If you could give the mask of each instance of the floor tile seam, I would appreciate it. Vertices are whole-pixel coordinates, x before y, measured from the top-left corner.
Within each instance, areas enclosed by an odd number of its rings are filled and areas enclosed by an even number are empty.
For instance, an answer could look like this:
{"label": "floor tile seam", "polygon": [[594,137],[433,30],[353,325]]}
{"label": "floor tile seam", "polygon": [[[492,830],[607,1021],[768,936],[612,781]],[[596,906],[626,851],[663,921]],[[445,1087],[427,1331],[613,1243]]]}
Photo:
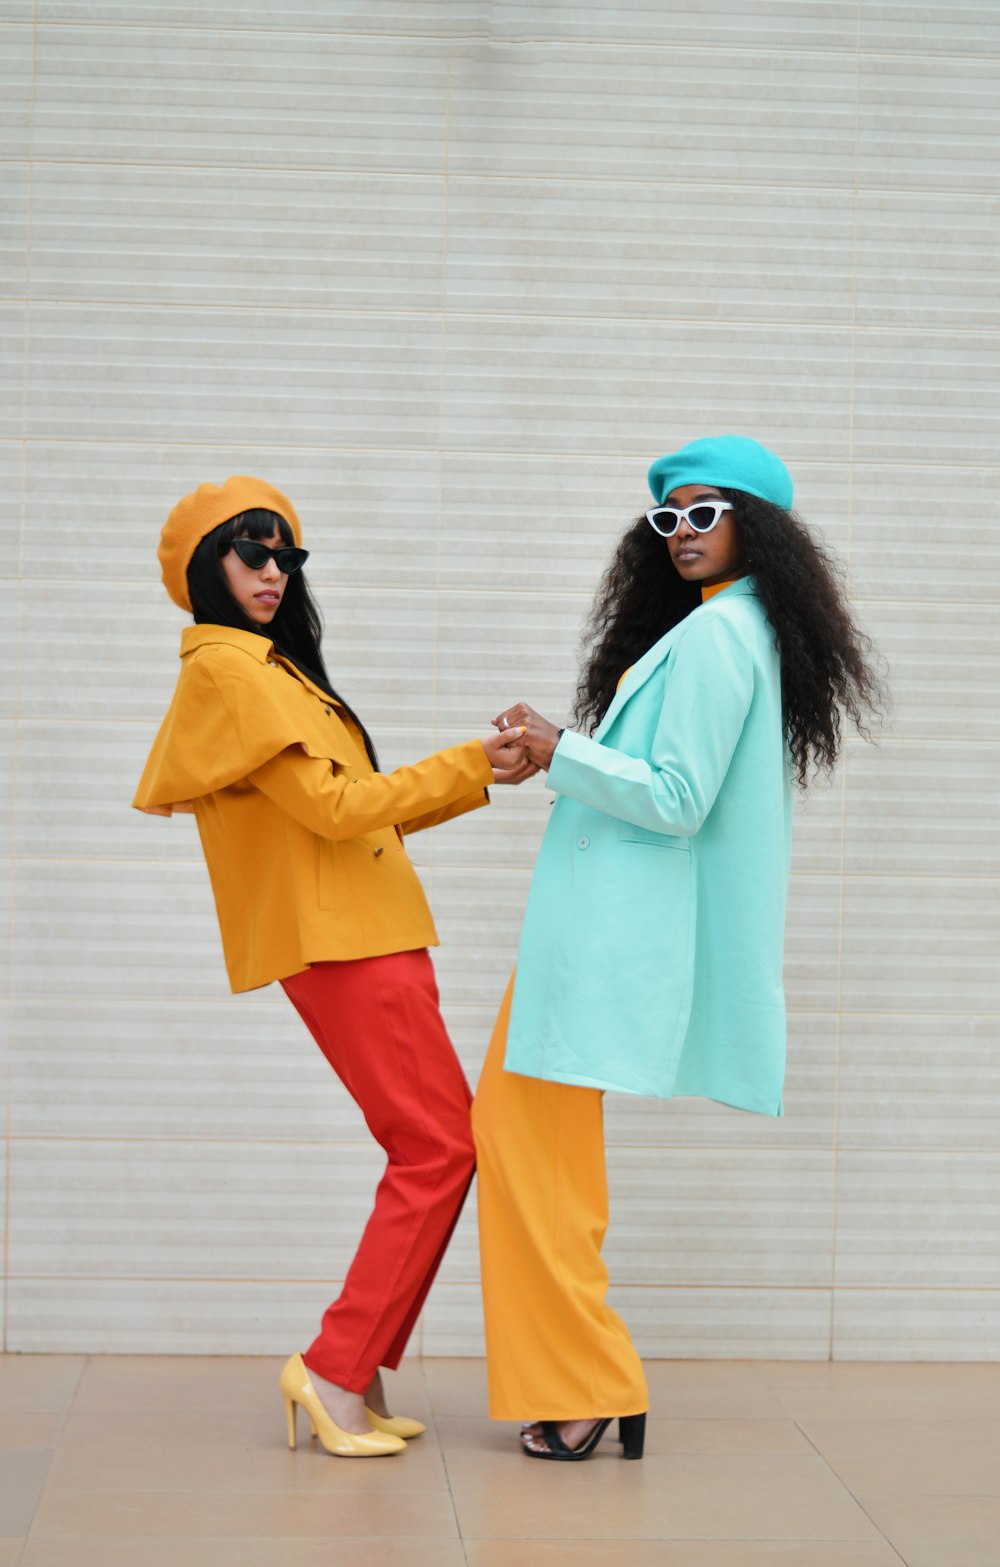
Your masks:
{"label": "floor tile seam", "polygon": [[[837,1484],[863,1514],[884,1544],[892,1550],[901,1563],[906,1567],[905,1560],[900,1554],[870,1513],[868,1509],[834,1467],[827,1455],[820,1450],[799,1418],[791,1416],[793,1423],[816,1457],[820,1459],[824,1467]],[[772,1389],[778,1398],[781,1403],[780,1390]]]}
{"label": "floor tile seam", "polygon": [[899,1415],[874,1415],[870,1414],[802,1416],[797,1417],[795,1423],[834,1428],[863,1426],[904,1425],[923,1428],[984,1426],[1000,1433],[1000,1405],[994,1414],[950,1415],[937,1415],[930,1413]]}
{"label": "floor tile seam", "polygon": [[859,1539],[857,1535],[827,1534],[805,1536],[761,1534],[750,1531],[738,1534],[638,1533],[626,1535],[592,1533],[584,1536],[526,1535],[469,1535],[464,1539],[469,1546],[500,1544],[556,1546],[564,1543],[577,1547],[583,1544],[631,1546],[636,1543],[651,1543],[660,1545],[691,1544],[717,1544],[739,1546],[746,1544],[815,1547],[819,1545],[842,1545],[855,1548],[859,1545],[885,1543],[895,1552],[896,1559],[908,1567],[904,1560],[881,1532],[876,1540]]}
{"label": "floor tile seam", "polygon": [[423,1498],[429,1495],[443,1497],[447,1492],[447,1486],[431,1486],[425,1482],[405,1488],[394,1486],[389,1493],[384,1486],[357,1485],[310,1489],[294,1488],[287,1485],[270,1485],[247,1481],[246,1485],[218,1484],[194,1486],[171,1483],[162,1486],[114,1482],[102,1483],[89,1478],[65,1485],[44,1485],[45,1496],[118,1496],[130,1498],[157,1497],[208,1499],[222,1497],[230,1499],[248,1496],[274,1498],[314,1499],[318,1502],[327,1503],[333,1498],[373,1497],[383,1500],[387,1498]]}
{"label": "floor tile seam", "polygon": [[[53,1459],[57,1453],[71,1416],[76,1410],[77,1401],[88,1369],[93,1359],[92,1355],[86,1354],[79,1358],[69,1395],[58,1412],[58,1424],[53,1445]],[[51,1465],[49,1466],[40,1496],[48,1488]]]}
{"label": "floor tile seam", "polygon": [[[438,1444],[438,1451],[444,1472],[444,1478],[456,1532],[464,1558],[467,1564],[469,1560],[462,1524],[451,1466],[446,1452],[435,1429],[435,1439]],[[447,1418],[442,1412],[435,1409],[433,1401],[432,1390],[425,1380],[432,1422],[435,1428],[438,1418]],[[433,1358],[425,1355],[424,1359]],[[483,1419],[483,1415],[475,1418]]]}

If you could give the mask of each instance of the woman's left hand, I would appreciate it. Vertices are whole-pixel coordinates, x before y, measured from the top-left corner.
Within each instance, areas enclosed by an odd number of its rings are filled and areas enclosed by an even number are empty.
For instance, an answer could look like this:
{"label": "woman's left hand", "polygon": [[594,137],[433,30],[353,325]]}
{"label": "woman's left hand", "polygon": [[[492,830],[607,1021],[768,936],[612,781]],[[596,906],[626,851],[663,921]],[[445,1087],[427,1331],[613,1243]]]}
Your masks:
{"label": "woman's left hand", "polygon": [[524,703],[518,703],[504,709],[493,721],[494,726],[502,732],[509,728],[523,726],[525,731],[523,739],[530,760],[539,769],[547,770],[551,762],[553,753],[559,738],[560,730]]}

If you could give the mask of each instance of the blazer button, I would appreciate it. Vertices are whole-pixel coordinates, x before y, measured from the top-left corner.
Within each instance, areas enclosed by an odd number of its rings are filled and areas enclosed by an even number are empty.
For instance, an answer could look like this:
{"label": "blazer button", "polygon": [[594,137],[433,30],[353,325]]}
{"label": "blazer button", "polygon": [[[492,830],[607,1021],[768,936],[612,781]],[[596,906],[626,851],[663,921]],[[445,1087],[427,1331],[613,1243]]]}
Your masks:
{"label": "blazer button", "polygon": [[328,705],[324,705],[324,712],[328,715],[332,715],[332,708]]}
{"label": "blazer button", "polygon": [[384,846],[377,846],[373,852],[375,858],[377,858],[383,854],[384,850]]}
{"label": "blazer button", "polygon": [[578,849],[585,850],[590,846],[590,838],[585,835],[578,838]]}

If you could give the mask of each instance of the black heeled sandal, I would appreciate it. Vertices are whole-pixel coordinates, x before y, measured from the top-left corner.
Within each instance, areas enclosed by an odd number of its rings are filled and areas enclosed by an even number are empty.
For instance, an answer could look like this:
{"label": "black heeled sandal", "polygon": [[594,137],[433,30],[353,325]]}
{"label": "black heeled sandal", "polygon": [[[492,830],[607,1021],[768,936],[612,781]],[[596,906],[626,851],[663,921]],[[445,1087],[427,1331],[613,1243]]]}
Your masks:
{"label": "black heeled sandal", "polygon": [[[627,1458],[641,1458],[643,1454],[646,1416],[643,1414],[629,1417],[619,1417],[618,1439],[627,1449],[623,1455]],[[639,1422],[638,1430],[636,1430],[635,1422]]]}
{"label": "black heeled sandal", "polygon": [[[591,1456],[611,1423],[611,1417],[600,1421],[580,1447],[572,1448],[565,1443],[560,1435],[555,1422],[541,1421],[542,1434],[547,1446],[548,1451],[539,1451],[522,1443],[523,1451],[532,1458],[557,1461],[581,1461]],[[623,1445],[623,1457],[632,1460],[641,1459],[643,1455],[646,1413],[619,1418],[619,1438]]]}

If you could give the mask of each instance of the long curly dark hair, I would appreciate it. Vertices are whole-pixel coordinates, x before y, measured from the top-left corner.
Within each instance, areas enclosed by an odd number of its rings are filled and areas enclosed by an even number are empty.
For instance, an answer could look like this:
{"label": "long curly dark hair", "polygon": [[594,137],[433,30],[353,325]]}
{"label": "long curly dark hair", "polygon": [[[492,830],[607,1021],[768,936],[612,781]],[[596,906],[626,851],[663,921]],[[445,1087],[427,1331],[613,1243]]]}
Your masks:
{"label": "long curly dark hair", "polygon": [[[885,696],[872,645],[855,623],[847,603],[839,568],[797,515],[742,491],[719,490],[733,504],[737,535],[758,595],[772,627],[780,657],[784,721],[790,756],[799,785],[805,787],[812,771],[831,771],[840,753],[844,718],[867,738],[869,720],[882,714]],[[681,579],[662,540],[642,515],[628,528],[602,581],[583,637],[584,664],[577,690],[575,723],[592,733],[609,707],[622,673],[701,602],[700,588]]]}

